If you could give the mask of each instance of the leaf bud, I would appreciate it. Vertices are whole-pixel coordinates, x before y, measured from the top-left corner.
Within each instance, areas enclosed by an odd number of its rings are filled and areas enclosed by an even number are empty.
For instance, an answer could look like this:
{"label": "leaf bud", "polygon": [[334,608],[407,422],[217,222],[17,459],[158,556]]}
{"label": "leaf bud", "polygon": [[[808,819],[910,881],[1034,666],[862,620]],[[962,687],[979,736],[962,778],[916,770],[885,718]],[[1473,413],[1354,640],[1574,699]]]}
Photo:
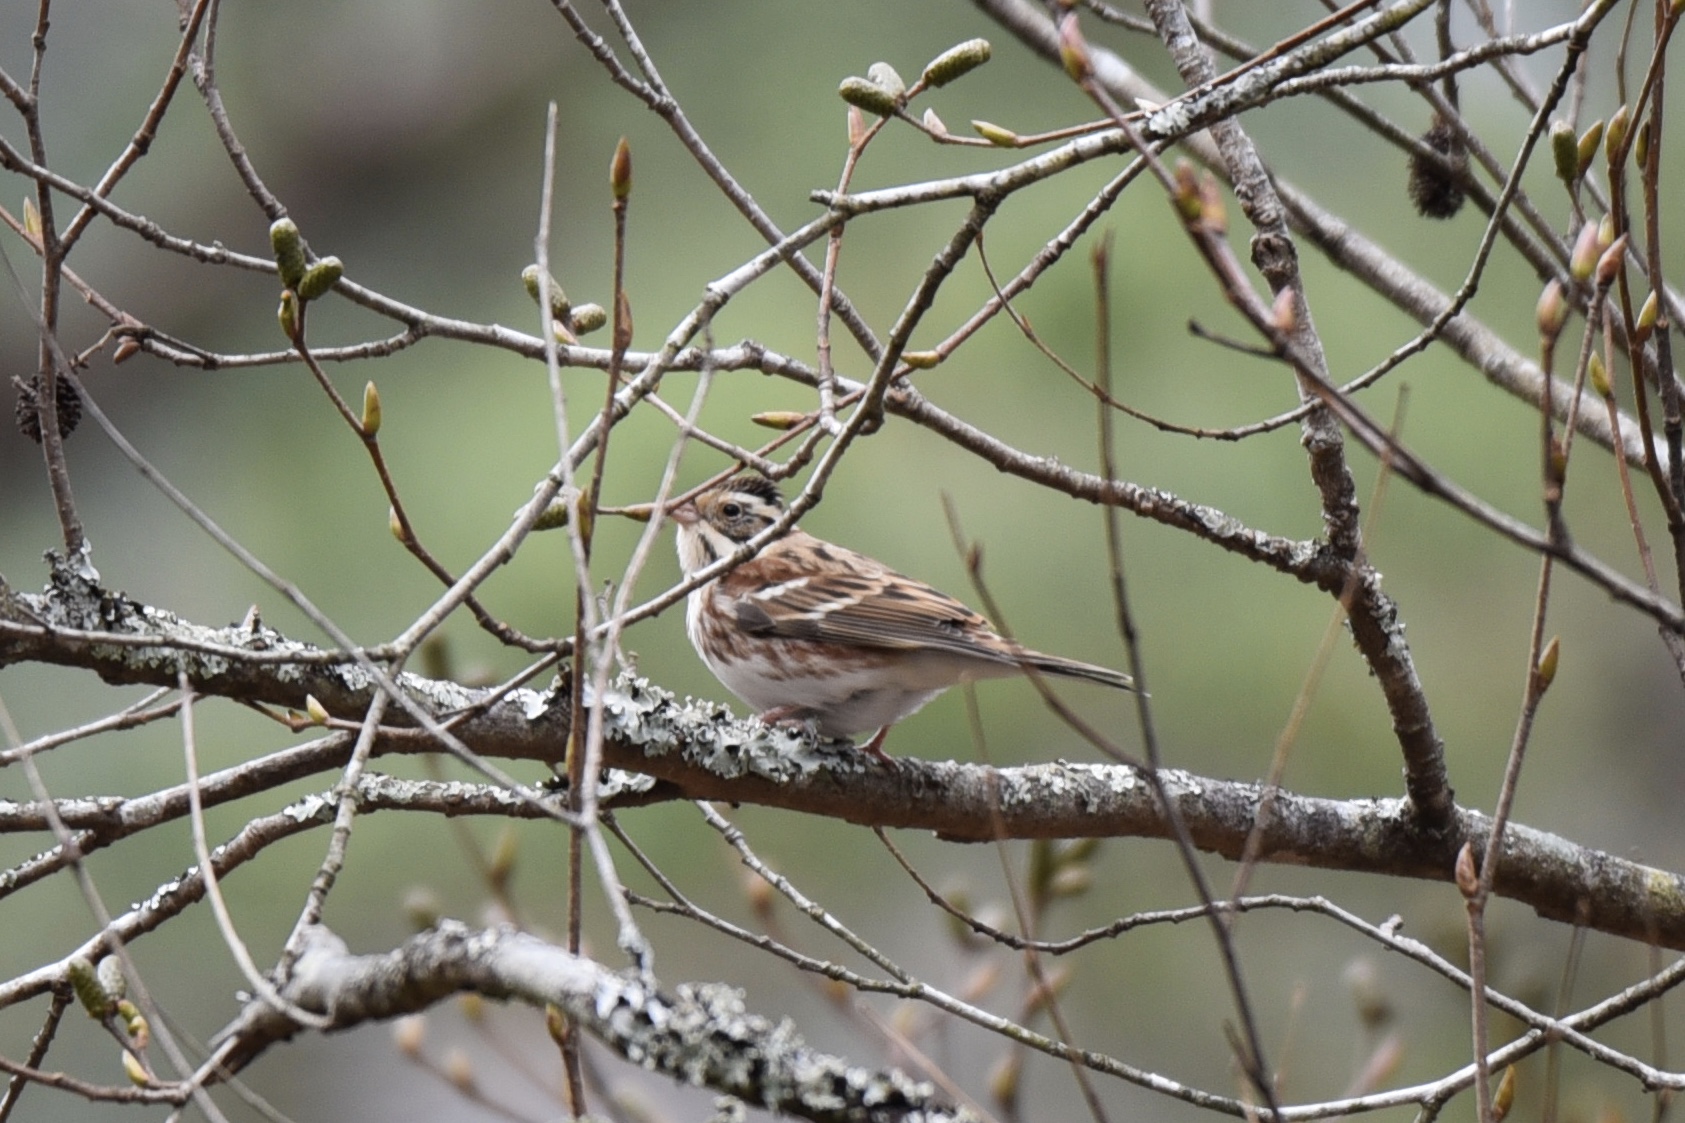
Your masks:
{"label": "leaf bud", "polygon": [[1505,1069],[1493,1096],[1492,1105],[1492,1123],[1501,1123],[1507,1116],[1513,1105],[1517,1081],[1517,1072],[1514,1065],[1508,1065]]}
{"label": "leaf bud", "polygon": [[1577,147],[1577,174],[1582,177],[1595,157],[1604,132],[1604,121],[1596,120],[1580,136]]}
{"label": "leaf bud", "polygon": [[330,719],[329,713],[316,697],[312,694],[307,694],[305,702],[305,708],[308,715],[313,722],[318,725],[326,725]]}
{"label": "leaf bud", "polygon": [[632,163],[629,142],[623,135],[618,142],[611,160],[610,181],[613,198],[618,201],[624,201],[629,197],[632,187]]}
{"label": "leaf bud", "polygon": [[1589,281],[1596,267],[1599,252],[1597,228],[1595,224],[1588,222],[1582,226],[1576,239],[1570,260],[1570,274],[1577,283]]}
{"label": "leaf bud", "polygon": [[1536,321],[1540,335],[1553,340],[1559,335],[1566,323],[1569,310],[1560,282],[1553,277],[1544,287],[1536,307]]}
{"label": "leaf bud", "polygon": [[1089,80],[1093,74],[1093,65],[1089,50],[1074,12],[1067,12],[1059,22],[1059,51],[1061,61],[1068,75],[1079,83]]}
{"label": "leaf bud", "polygon": [[1560,655],[1560,636],[1553,636],[1540,657],[1537,669],[1539,688],[1541,694],[1550,687],[1558,670]]}
{"label": "leaf bud", "polygon": [[971,123],[973,130],[981,137],[997,147],[1018,147],[1021,139],[1015,132],[987,121],[973,119]]}
{"label": "leaf bud", "polygon": [[1623,234],[1606,247],[1599,259],[1595,271],[1596,282],[1599,288],[1606,289],[1614,283],[1624,262],[1629,235]]}
{"label": "leaf bud", "polygon": [[1605,156],[1612,167],[1624,144],[1630,125],[1631,115],[1628,107],[1622,104],[1610,118],[1605,134],[1604,143]]}
{"label": "leaf bud", "polygon": [[943,357],[939,351],[930,350],[904,351],[901,356],[901,361],[910,368],[917,370],[925,370],[932,369],[940,363]]}
{"label": "leaf bud", "polygon": [[299,340],[299,303],[297,295],[292,288],[283,289],[277,311],[278,324],[288,340],[295,343]]}
{"label": "leaf bud", "polygon": [[149,1087],[151,1079],[144,1066],[133,1052],[125,1049],[122,1053],[122,1064],[125,1074],[132,1084],[138,1087]]}
{"label": "leaf bud", "polygon": [[1455,863],[1455,879],[1458,889],[1466,899],[1471,899],[1477,894],[1479,887],[1479,878],[1474,858],[1472,843],[1465,842],[1459,851]]}
{"label": "leaf bud", "polygon": [[1638,343],[1642,344],[1646,342],[1653,333],[1657,320],[1659,307],[1656,292],[1652,291],[1645,301],[1641,308],[1635,324],[1635,337]]}
{"label": "leaf bud", "polygon": [[1600,355],[1594,351],[1590,356],[1588,363],[1588,378],[1595,392],[1601,397],[1607,399],[1613,395],[1613,387],[1605,363]]}
{"label": "leaf bud", "polygon": [[361,424],[364,437],[374,437],[379,431],[382,420],[381,402],[375,383],[371,380],[366,383],[363,401]]}
{"label": "leaf bud", "polygon": [[750,419],[753,423],[772,430],[787,431],[794,428],[807,420],[808,414],[798,411],[780,410],[782,411],[766,411],[752,415]]}

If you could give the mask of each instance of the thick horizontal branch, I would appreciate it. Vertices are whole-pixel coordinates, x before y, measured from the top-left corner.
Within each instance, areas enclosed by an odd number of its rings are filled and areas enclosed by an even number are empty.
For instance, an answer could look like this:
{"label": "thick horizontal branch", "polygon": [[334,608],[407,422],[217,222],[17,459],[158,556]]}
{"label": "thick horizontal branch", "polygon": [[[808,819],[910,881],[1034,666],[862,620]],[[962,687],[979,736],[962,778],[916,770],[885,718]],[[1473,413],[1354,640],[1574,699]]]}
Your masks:
{"label": "thick horizontal branch", "polygon": [[[906,759],[889,769],[856,750],[792,731],[736,720],[719,704],[676,697],[638,678],[623,675],[604,696],[605,765],[665,780],[673,797],[760,804],[872,826],[924,830],[961,842],[996,838],[1170,837],[1169,821],[1143,778],[1126,765],[1066,762],[1007,769]],[[302,708],[305,694],[312,694],[334,715],[355,721],[373,700],[376,685],[361,668],[325,661],[322,652],[267,631],[252,642],[264,661],[241,663],[242,628],[207,629],[75,582],[62,574],[47,595],[6,594],[0,601],[0,666],[26,660],[79,667],[113,682],[174,686],[181,669],[199,694]],[[1551,918],[1685,951],[1685,879],[1514,824],[1507,835],[1495,889]],[[1426,830],[1403,799],[1339,800],[1277,792],[1259,834],[1260,860],[1338,870],[1450,881],[1457,851],[1466,840],[1482,848],[1491,824],[1477,812],[1457,808],[1443,831]],[[515,690],[502,695],[406,674],[397,680],[412,698],[482,756],[552,763],[562,760],[569,733],[568,691]],[[1198,848],[1237,858],[1258,823],[1266,792],[1261,786],[1167,770],[1162,776]],[[381,752],[436,751],[437,746],[414,730],[394,730],[380,741]],[[101,643],[76,629],[78,623],[150,643]],[[298,663],[271,662],[277,650],[298,650]]]}
{"label": "thick horizontal branch", "polygon": [[[303,1008],[328,1015],[336,1031],[424,1010],[450,995],[466,991],[525,1002],[537,1008],[558,1006],[572,1022],[630,1061],[682,1083],[703,1086],[775,1112],[825,1123],[905,1123],[974,1120],[974,1116],[939,1099],[929,1085],[915,1082],[896,1070],[874,1071],[808,1048],[787,1021],[773,1022],[744,1010],[741,992],[717,983],[682,985],[669,994],[635,974],[615,972],[510,927],[477,931],[447,920],[386,954],[355,956],[326,930],[314,929],[284,995]],[[268,1005],[254,1000],[224,1033],[229,1069],[237,1069],[269,1045],[292,1036],[299,1027]]]}

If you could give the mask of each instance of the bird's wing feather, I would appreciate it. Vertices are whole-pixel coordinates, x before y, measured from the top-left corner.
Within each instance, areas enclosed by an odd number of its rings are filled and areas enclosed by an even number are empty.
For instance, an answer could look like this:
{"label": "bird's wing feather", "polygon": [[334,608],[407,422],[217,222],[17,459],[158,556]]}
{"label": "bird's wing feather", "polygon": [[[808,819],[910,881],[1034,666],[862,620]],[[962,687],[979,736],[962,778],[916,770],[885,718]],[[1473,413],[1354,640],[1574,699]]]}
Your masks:
{"label": "bird's wing feather", "polygon": [[923,583],[895,573],[875,561],[847,549],[803,536],[803,540],[778,542],[783,548],[756,558],[725,577],[723,591],[735,600],[739,625],[751,633],[904,650],[934,649],[1002,662],[1015,662],[1020,650],[994,633],[987,620],[959,601]]}

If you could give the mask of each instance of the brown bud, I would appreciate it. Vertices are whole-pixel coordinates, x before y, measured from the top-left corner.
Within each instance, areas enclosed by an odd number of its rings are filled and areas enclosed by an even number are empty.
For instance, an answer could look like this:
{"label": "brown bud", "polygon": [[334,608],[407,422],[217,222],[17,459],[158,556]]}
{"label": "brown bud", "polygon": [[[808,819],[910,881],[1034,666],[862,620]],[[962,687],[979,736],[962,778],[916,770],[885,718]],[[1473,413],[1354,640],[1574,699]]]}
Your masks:
{"label": "brown bud", "polygon": [[132,336],[124,336],[118,344],[113,353],[113,364],[121,364],[141,350],[141,344]]}
{"label": "brown bud", "polygon": [[1465,842],[1458,853],[1455,864],[1455,878],[1458,889],[1466,899],[1473,899],[1479,890],[1479,876],[1476,868],[1472,843]]}
{"label": "brown bud", "polygon": [[1595,271],[1596,284],[1601,289],[1606,289],[1614,283],[1624,262],[1625,251],[1628,243],[1628,235],[1622,234],[1609,245],[1599,258]]}
{"label": "brown bud", "polygon": [[1295,290],[1291,287],[1285,287],[1275,295],[1272,307],[1272,318],[1276,331],[1283,336],[1289,336],[1295,331],[1297,320],[1297,303]]}

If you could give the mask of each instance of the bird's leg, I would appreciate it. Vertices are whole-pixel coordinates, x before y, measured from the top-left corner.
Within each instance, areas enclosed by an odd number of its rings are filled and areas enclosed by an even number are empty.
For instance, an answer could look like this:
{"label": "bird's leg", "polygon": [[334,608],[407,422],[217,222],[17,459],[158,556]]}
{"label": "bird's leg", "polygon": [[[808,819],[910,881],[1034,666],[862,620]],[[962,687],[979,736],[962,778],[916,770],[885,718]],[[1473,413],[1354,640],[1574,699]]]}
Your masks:
{"label": "bird's leg", "polygon": [[860,747],[863,751],[892,768],[898,767],[897,761],[882,750],[882,746],[891,727],[886,725],[878,730],[869,741]]}

